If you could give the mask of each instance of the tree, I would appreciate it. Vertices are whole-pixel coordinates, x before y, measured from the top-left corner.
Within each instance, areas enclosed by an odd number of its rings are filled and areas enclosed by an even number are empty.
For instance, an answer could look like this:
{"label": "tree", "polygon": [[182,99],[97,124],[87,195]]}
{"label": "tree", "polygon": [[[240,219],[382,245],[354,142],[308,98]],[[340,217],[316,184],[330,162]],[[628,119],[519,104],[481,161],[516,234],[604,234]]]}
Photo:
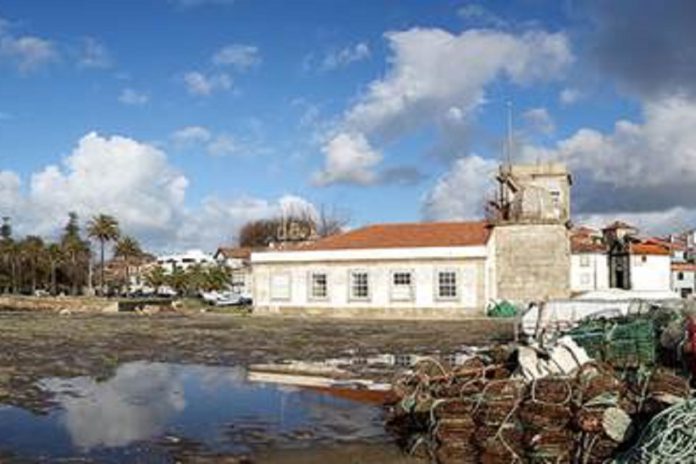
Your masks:
{"label": "tree", "polygon": [[130,236],[124,236],[117,241],[114,250],[114,256],[123,260],[125,267],[125,272],[126,286],[130,287],[130,266],[132,260],[142,257],[143,252],[137,240]]}
{"label": "tree", "polygon": [[156,291],[167,282],[166,272],[162,266],[156,266],[148,271],[144,276],[144,280],[147,285],[152,288]]}
{"label": "tree", "polygon": [[322,203],[316,223],[316,231],[319,237],[326,237],[344,232],[345,227],[350,223],[350,216],[346,211],[338,210],[336,207],[326,208]]}
{"label": "tree", "polygon": [[57,243],[50,243],[46,248],[46,254],[48,259],[50,271],[50,282],[51,294],[56,295],[57,293],[57,269],[64,257],[63,248]]}
{"label": "tree", "polygon": [[[91,260],[91,253],[89,243],[81,238],[78,215],[74,212],[70,212],[68,222],[64,228],[64,231],[60,241],[60,245],[64,256],[63,265],[65,269],[64,273],[68,278],[72,294],[76,295],[78,291],[78,287],[87,280],[88,272],[86,272]],[[91,282],[86,282],[91,285]]]}
{"label": "tree", "polygon": [[191,289],[191,285],[190,274],[186,271],[179,267],[175,267],[171,273],[167,274],[165,279],[165,283],[173,289],[180,295],[185,294]]}
{"label": "tree", "polygon": [[44,242],[39,236],[27,236],[20,244],[20,253],[28,265],[30,273],[31,291],[33,295],[37,288],[37,277],[42,258],[44,257]]}
{"label": "tree", "polygon": [[243,247],[259,248],[268,246],[271,243],[276,240],[277,228],[277,223],[274,221],[265,219],[248,222],[242,227],[239,233],[239,245]]}
{"label": "tree", "polygon": [[87,231],[90,238],[99,242],[100,246],[100,288],[103,295],[105,288],[104,272],[105,270],[105,247],[106,243],[117,240],[120,235],[118,221],[112,216],[104,214],[99,214],[90,220]]}

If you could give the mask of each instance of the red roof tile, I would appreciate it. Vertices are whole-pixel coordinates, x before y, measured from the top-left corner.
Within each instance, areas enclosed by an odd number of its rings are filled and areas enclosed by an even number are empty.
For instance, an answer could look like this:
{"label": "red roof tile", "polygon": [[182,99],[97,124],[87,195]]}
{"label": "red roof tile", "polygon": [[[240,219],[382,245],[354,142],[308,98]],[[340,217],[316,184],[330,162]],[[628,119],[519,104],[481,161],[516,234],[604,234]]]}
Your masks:
{"label": "red roof tile", "polygon": [[438,247],[469,246],[485,245],[490,235],[491,229],[486,221],[477,222],[444,222],[422,223],[378,224],[369,226],[326,238],[304,246],[302,250],[374,249],[391,248]]}
{"label": "red roof tile", "polygon": [[640,243],[634,243],[630,244],[630,253],[637,255],[670,255],[669,249],[661,245],[654,243],[642,242]]}
{"label": "red roof tile", "polygon": [[687,271],[696,272],[696,263],[672,263],[670,268],[674,271]]}
{"label": "red roof tile", "polygon": [[217,249],[216,255],[220,254],[226,258],[239,259],[249,259],[253,248],[247,247],[221,247]]}

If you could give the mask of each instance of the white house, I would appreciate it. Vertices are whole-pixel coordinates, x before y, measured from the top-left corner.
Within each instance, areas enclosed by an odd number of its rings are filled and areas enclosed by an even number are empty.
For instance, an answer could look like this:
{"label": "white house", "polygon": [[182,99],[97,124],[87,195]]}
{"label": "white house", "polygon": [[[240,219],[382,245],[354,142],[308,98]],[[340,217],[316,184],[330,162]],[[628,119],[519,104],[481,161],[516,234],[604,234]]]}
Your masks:
{"label": "white house", "polygon": [[672,279],[670,274],[671,258],[670,246],[660,239],[640,238],[636,228],[624,223],[617,221],[600,231],[585,227],[579,227],[573,230],[571,237],[571,289],[576,293],[617,288],[627,290],[654,292],[670,292]]}
{"label": "white house", "polygon": [[167,273],[172,272],[175,268],[185,270],[192,266],[197,265],[205,266],[215,264],[216,262],[211,255],[199,250],[189,250],[184,253],[168,255],[157,257],[157,265],[161,266]]}
{"label": "white house", "polygon": [[495,204],[496,212],[489,221],[391,224],[373,225],[293,248],[252,252],[254,312],[264,313],[378,317],[455,317],[481,315],[489,302],[496,299],[506,299],[523,304],[533,300],[568,297],[570,293],[570,250],[567,224],[570,176],[562,164],[505,166],[498,176],[501,187],[500,203]]}
{"label": "white house", "polygon": [[609,288],[609,265],[607,247],[601,243],[582,241],[576,240],[574,236],[571,240],[571,290],[574,292],[583,292],[599,290],[604,290]]}
{"label": "white house", "polygon": [[251,290],[251,267],[250,260],[252,249],[247,247],[220,247],[212,257],[220,265],[224,265],[231,270],[230,284],[231,288],[234,292],[242,294],[249,294]]}
{"label": "white house", "polygon": [[671,275],[672,289],[683,298],[689,298],[696,295],[696,263],[679,262],[681,263],[672,263],[671,268],[672,273]]}

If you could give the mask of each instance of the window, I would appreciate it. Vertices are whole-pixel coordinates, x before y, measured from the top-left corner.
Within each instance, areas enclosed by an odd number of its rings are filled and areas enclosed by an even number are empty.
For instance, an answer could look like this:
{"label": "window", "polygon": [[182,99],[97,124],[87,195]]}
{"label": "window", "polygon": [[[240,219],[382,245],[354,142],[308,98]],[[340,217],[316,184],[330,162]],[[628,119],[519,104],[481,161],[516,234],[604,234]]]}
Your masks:
{"label": "window", "polygon": [[458,295],[457,286],[457,273],[451,269],[446,271],[439,271],[437,274],[437,296],[441,299],[456,299]]}
{"label": "window", "polygon": [[351,271],[350,276],[350,299],[365,300],[369,298],[369,284],[368,273],[364,271]]}
{"label": "window", "polygon": [[273,274],[271,277],[271,287],[270,291],[272,300],[289,300],[291,295],[291,283],[290,274],[286,273],[280,273],[278,274]]}
{"label": "window", "polygon": [[311,273],[310,280],[310,297],[313,299],[326,299],[328,295],[328,281],[326,273]]}
{"label": "window", "polygon": [[590,257],[587,255],[581,255],[580,258],[580,266],[583,267],[589,267],[590,265]]}
{"label": "window", "polygon": [[680,281],[684,280],[684,273],[682,272],[678,272],[677,276],[677,280],[681,280]]}
{"label": "window", "polygon": [[641,255],[641,262],[643,263],[647,262],[647,256],[643,255],[642,257]]}
{"label": "window", "polygon": [[392,273],[391,284],[391,299],[400,301],[411,300],[413,296],[412,291],[412,273],[408,271],[396,271]]}

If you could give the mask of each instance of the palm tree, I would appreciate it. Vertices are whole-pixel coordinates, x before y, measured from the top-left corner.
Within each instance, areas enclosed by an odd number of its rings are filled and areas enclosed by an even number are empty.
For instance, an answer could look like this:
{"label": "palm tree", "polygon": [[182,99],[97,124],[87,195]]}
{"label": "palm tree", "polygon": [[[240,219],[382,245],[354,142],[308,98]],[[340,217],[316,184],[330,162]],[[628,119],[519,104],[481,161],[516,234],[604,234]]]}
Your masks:
{"label": "palm tree", "polygon": [[163,286],[167,281],[167,277],[166,272],[162,266],[156,266],[144,275],[144,279],[146,283],[149,287],[153,288],[155,292],[158,292],[159,288]]}
{"label": "palm tree", "polygon": [[57,293],[57,268],[64,258],[63,248],[58,243],[51,243],[46,249],[46,254],[49,262],[50,270],[50,282],[51,294],[56,295]]}
{"label": "palm tree", "polygon": [[20,249],[23,256],[29,264],[31,279],[31,291],[33,295],[37,288],[37,273],[40,263],[40,262],[44,255],[44,242],[39,236],[27,236],[20,244]]}
{"label": "palm tree", "polygon": [[114,256],[122,259],[125,265],[125,275],[127,288],[130,288],[130,264],[132,259],[140,258],[143,254],[143,252],[137,240],[130,236],[124,236],[119,239],[114,248]]}
{"label": "palm tree", "polygon": [[115,218],[109,215],[99,214],[91,219],[87,227],[88,236],[100,243],[100,287],[103,295],[105,288],[104,272],[105,268],[105,244],[118,239],[120,232],[118,222]]}

